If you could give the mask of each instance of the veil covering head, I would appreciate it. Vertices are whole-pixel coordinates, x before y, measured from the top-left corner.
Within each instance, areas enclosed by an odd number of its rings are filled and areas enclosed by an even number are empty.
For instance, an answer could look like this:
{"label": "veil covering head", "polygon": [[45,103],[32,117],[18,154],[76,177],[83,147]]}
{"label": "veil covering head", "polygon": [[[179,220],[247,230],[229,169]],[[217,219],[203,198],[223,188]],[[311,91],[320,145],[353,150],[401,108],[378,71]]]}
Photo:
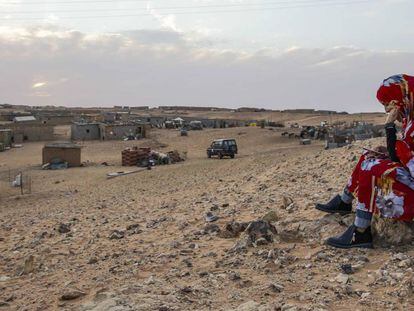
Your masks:
{"label": "veil covering head", "polygon": [[384,80],[377,92],[377,99],[385,106],[394,105],[401,113],[403,117],[407,122],[414,119],[414,103],[413,99],[414,85],[414,77],[403,74],[398,74],[390,77]]}

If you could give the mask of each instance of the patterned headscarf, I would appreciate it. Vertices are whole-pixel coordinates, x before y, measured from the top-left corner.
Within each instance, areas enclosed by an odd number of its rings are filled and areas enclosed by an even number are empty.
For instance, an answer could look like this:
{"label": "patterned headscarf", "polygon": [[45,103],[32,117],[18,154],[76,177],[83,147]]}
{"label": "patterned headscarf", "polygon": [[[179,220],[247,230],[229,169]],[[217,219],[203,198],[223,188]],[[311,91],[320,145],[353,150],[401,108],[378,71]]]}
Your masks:
{"label": "patterned headscarf", "polygon": [[399,109],[403,116],[406,121],[414,120],[413,90],[414,92],[414,77],[403,74],[392,76],[384,80],[377,93],[377,99],[385,106],[393,104]]}

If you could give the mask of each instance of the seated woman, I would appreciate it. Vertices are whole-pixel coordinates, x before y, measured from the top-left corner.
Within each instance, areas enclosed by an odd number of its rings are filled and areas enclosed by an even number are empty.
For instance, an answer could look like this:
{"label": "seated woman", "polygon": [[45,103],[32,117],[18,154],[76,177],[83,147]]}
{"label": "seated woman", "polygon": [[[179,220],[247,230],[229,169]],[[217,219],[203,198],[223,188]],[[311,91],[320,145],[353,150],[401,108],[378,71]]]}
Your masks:
{"label": "seated woman", "polygon": [[[396,75],[385,80],[377,92],[377,98],[383,104],[388,115],[385,126],[387,139],[387,148],[383,147],[375,151],[367,151],[362,155],[347,184],[342,195],[338,195],[326,204],[317,204],[316,209],[329,213],[347,214],[352,212],[352,202],[356,197],[356,215],[354,223],[340,236],[330,238],[325,242],[329,245],[340,248],[350,248],[354,247],[367,248],[372,248],[371,220],[374,213],[380,214],[381,217],[390,218],[403,221],[411,221],[414,217],[414,99],[413,95],[414,89],[414,77],[406,75]],[[402,121],[402,138],[397,141],[395,121]]]}

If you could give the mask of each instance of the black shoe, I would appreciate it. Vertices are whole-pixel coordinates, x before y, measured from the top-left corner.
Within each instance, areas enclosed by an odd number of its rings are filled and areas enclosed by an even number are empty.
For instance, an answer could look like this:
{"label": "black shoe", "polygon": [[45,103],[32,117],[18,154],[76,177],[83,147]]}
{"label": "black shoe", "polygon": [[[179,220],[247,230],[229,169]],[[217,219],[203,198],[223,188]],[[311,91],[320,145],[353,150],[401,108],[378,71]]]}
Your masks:
{"label": "black shoe", "polygon": [[362,233],[358,231],[355,225],[351,225],[341,236],[328,238],[326,244],[334,247],[341,248],[373,248],[373,240],[371,232],[371,228],[369,227]]}
{"label": "black shoe", "polygon": [[339,194],[334,197],[326,204],[316,204],[315,208],[321,211],[328,213],[338,213],[342,215],[344,215],[352,213],[352,203],[347,203],[343,202]]}

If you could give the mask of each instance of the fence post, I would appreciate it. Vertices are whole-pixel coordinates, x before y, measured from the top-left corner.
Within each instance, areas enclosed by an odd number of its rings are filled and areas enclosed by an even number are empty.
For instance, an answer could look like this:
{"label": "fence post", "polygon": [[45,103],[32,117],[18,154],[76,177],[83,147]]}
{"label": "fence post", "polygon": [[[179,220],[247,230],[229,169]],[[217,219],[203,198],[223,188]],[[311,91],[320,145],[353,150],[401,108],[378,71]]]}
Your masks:
{"label": "fence post", "polygon": [[20,183],[21,195],[23,195],[23,174],[24,173],[20,172]]}

